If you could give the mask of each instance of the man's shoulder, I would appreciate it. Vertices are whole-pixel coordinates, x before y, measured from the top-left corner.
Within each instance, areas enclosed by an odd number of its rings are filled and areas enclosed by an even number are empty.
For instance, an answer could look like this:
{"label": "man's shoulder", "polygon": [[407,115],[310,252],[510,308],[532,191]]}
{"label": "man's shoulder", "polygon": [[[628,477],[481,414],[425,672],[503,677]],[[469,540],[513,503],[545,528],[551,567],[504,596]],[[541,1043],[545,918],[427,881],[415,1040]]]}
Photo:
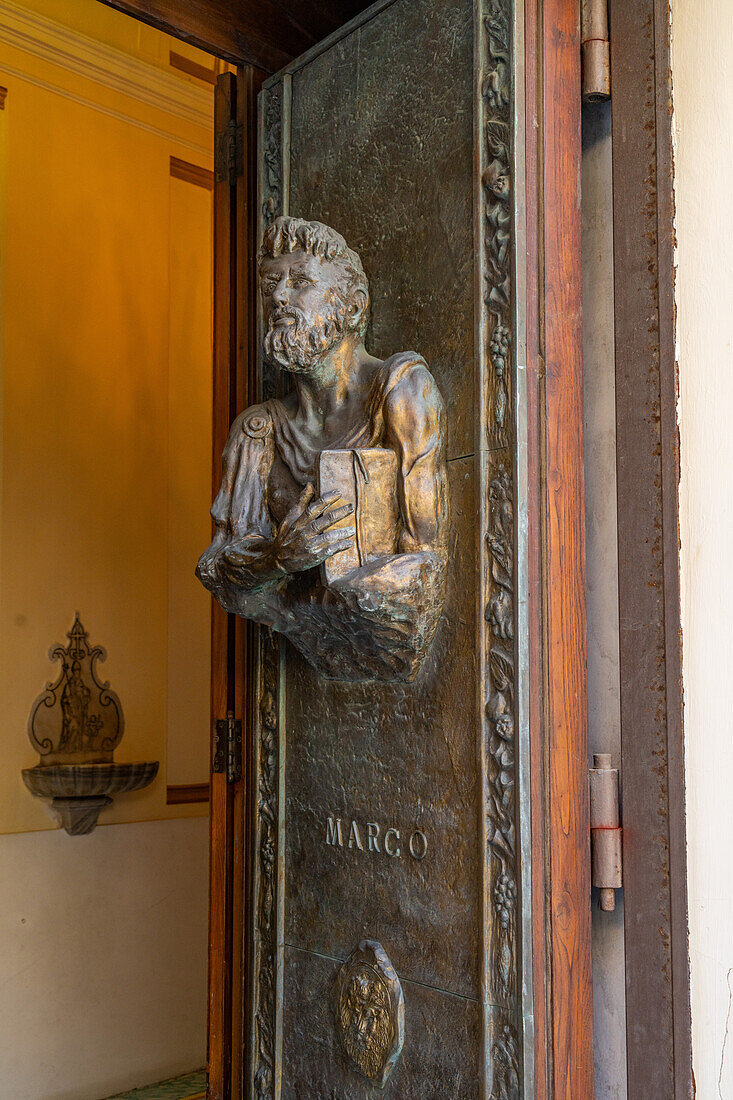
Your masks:
{"label": "man's shoulder", "polygon": [[414,351],[406,351],[395,354],[385,361],[381,369],[383,376],[383,397],[387,406],[392,407],[405,401],[409,402],[420,401],[430,406],[443,404],[438,387],[425,359]]}
{"label": "man's shoulder", "polygon": [[285,413],[283,403],[276,399],[271,399],[248,407],[233,421],[230,437],[240,439],[244,437],[257,440],[265,439],[272,433],[274,421]]}
{"label": "man's shoulder", "polygon": [[412,350],[396,352],[383,361],[380,370],[384,377],[392,380],[396,380],[416,370],[424,370],[430,372],[427,364],[423,356]]}

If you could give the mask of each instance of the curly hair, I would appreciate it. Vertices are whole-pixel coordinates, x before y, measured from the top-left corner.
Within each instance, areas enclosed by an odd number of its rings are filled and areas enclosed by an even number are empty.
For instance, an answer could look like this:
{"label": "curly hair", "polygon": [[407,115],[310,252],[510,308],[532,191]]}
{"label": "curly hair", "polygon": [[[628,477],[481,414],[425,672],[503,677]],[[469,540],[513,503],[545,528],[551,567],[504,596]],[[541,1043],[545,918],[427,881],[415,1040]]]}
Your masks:
{"label": "curly hair", "polygon": [[358,254],[349,247],[341,234],[323,223],[287,216],[279,216],[266,228],[258,255],[258,264],[261,268],[263,260],[299,251],[339,264],[346,276],[345,292],[349,297],[360,291],[365,296],[367,304],[363,312],[360,330],[365,330],[368,320],[369,284]]}

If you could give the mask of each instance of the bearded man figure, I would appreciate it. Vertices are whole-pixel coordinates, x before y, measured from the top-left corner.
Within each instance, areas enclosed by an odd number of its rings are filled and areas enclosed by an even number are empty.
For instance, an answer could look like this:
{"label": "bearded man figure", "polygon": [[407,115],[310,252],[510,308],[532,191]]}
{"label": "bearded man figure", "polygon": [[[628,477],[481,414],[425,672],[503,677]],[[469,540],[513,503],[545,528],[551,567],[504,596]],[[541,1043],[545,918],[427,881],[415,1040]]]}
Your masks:
{"label": "bearded man figure", "polygon": [[416,675],[435,634],[445,595],[448,525],[444,403],[425,361],[416,352],[400,352],[382,361],[367,353],[364,342],[369,314],[369,286],[360,259],[338,232],[320,223],[280,216],[266,230],[258,259],[265,328],[264,349],[267,359],[292,376],[292,392],[248,409],[234,421],[224,453],[222,486],[212,508],[217,534],[198,562],[197,575],[225,609],[283,632],[319,672],[330,678],[346,680],[411,680]]}

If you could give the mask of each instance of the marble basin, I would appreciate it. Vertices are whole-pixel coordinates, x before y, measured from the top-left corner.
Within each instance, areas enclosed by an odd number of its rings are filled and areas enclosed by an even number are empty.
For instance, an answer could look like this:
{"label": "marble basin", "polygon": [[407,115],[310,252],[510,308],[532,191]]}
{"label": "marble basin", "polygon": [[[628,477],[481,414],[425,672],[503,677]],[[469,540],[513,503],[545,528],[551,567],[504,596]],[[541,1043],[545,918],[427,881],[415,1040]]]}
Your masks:
{"label": "marble basin", "polygon": [[38,797],[52,800],[52,807],[63,827],[69,835],[83,835],[92,831],[96,825],[101,810],[112,802],[113,795],[144,789],[156,778],[160,762],[124,762],[40,765],[22,770],[23,781],[31,793]]}

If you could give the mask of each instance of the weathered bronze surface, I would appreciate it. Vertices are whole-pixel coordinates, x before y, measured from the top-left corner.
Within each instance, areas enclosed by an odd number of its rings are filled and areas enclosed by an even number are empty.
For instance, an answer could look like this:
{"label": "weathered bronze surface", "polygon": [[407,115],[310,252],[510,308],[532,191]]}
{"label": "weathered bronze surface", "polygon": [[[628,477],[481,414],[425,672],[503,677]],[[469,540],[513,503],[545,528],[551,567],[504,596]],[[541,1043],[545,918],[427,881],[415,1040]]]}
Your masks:
{"label": "weathered bronze surface", "polygon": [[342,680],[413,680],[434,636],[444,597],[448,522],[448,501],[445,460],[445,414],[441,396],[422,356],[408,350],[380,360],[366,352],[364,341],[369,312],[369,286],[359,258],[338,233],[319,222],[279,216],[266,230],[260,255],[260,277],[267,360],[290,373],[294,388],[284,399],[274,398],[247,410],[234,422],[224,454],[222,487],[211,511],[217,527],[214,541],[198,562],[197,575],[227,611],[237,613],[283,632],[321,675]]}
{"label": "weathered bronze surface", "polygon": [[[363,23],[265,85],[261,106],[261,216],[264,227],[290,212],[333,225],[359,254],[369,274],[373,311],[368,344],[386,362],[396,346],[420,347],[446,405],[445,452],[450,515],[445,534],[445,597],[432,644],[410,678],[383,675],[323,677],[303,650],[261,631],[257,651],[253,902],[252,906],[248,1089],[257,1100],[369,1100],[384,1094],[345,1044],[334,992],[360,941],[378,942],[398,976],[404,995],[404,1044],[383,1089],[398,1100],[520,1100],[525,1064],[521,900],[517,804],[518,652],[516,603],[517,457],[512,260],[513,237],[510,0],[399,0],[378,6]],[[325,441],[319,461],[324,478],[366,513],[394,476],[387,446],[369,441],[357,462],[349,447]],[[353,543],[320,565],[328,584],[358,565]],[[394,523],[387,506],[371,534],[381,554]],[[265,362],[261,390],[267,400],[279,397],[277,373]],[[358,525],[351,513],[340,516],[333,538]],[[263,336],[270,327],[264,301]]]}
{"label": "weathered bronze surface", "polygon": [[[288,892],[285,914],[285,942],[320,953],[346,958],[360,937],[380,940],[402,980],[422,982],[461,996],[480,998],[480,962],[477,952],[477,932],[481,924],[481,853],[477,840],[480,788],[477,775],[475,726],[477,665],[474,649],[475,498],[472,459],[449,463],[452,524],[449,578],[445,609],[432,650],[414,685],[384,685],[326,683],[313,676],[307,663],[298,654],[288,654],[285,700],[285,866],[297,870],[297,888]],[[417,829],[426,837],[425,844],[418,838],[409,846]]]}

